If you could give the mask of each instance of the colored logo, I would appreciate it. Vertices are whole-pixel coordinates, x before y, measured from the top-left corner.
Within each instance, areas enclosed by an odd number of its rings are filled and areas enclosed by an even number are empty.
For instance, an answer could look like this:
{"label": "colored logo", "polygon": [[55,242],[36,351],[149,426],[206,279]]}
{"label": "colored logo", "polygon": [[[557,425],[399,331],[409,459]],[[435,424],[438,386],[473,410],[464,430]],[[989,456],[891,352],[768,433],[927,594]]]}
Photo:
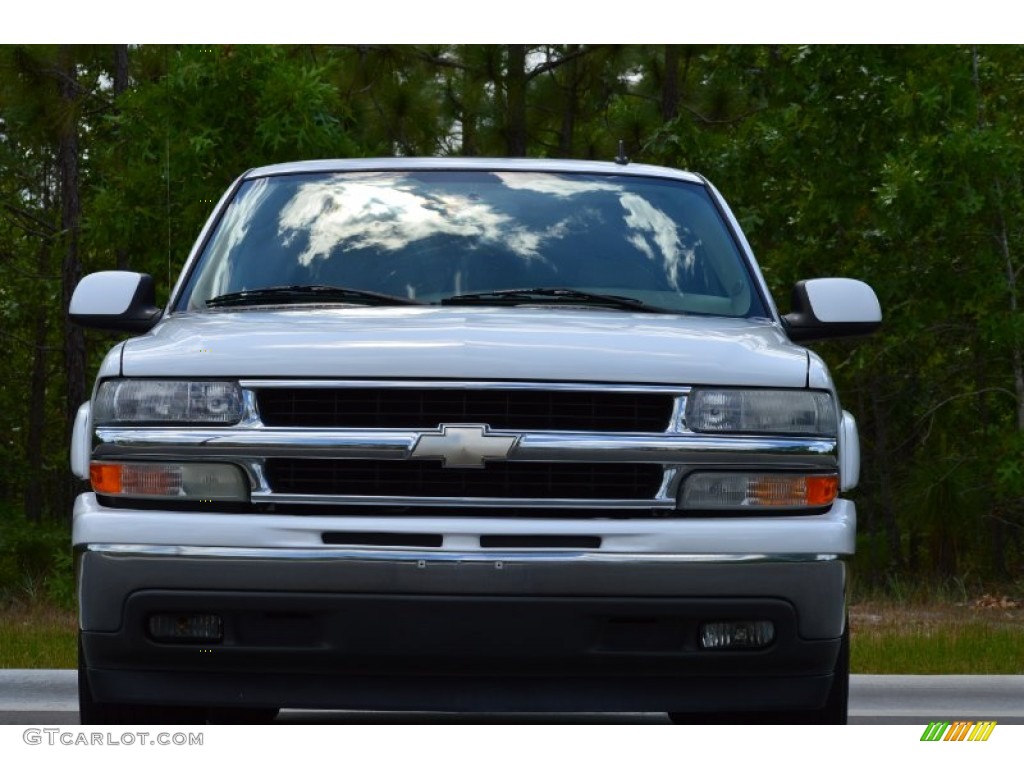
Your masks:
{"label": "colored logo", "polygon": [[996,721],[932,721],[927,726],[920,740],[925,741],[987,741],[997,724]]}

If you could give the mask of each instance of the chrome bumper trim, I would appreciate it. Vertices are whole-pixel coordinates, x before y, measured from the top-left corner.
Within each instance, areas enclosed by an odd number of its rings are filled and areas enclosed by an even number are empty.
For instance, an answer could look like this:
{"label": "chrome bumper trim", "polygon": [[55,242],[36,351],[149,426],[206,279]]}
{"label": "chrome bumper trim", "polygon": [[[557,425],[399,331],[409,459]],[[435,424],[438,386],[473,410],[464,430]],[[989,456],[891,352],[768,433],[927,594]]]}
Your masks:
{"label": "chrome bumper trim", "polygon": [[507,550],[480,552],[461,551],[336,548],[252,548],[118,544],[88,544],[81,550],[112,556],[153,556],[253,560],[342,561],[387,561],[399,563],[417,562],[472,563],[502,563],[580,562],[639,564],[645,563],[656,564],[680,563],[747,564],[822,562],[836,561],[843,558],[836,554],[700,554],[606,553],[574,550],[530,551]]}
{"label": "chrome bumper trim", "polygon": [[330,389],[353,388],[410,389],[507,390],[606,392],[629,393],[650,393],[671,395],[678,397],[687,395],[692,389],[688,386],[544,381],[443,379],[277,379],[243,378],[238,381],[242,387],[248,389],[309,388]]}

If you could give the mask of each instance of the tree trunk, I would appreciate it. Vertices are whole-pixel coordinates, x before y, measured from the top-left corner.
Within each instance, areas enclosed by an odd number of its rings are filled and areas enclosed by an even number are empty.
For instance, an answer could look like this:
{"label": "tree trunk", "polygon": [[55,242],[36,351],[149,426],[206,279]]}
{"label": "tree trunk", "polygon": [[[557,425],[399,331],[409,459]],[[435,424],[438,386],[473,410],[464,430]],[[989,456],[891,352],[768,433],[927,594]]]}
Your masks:
{"label": "tree trunk", "polygon": [[[458,151],[461,156],[472,157],[480,154],[479,141],[480,104],[483,98],[483,80],[489,76],[485,67],[478,69],[468,67],[453,75],[447,84],[448,98],[454,109],[454,114],[461,127],[461,143]],[[457,55],[464,58],[467,54],[464,47],[457,49]]]}
{"label": "tree trunk", "polygon": [[462,137],[460,152],[461,156],[471,157],[479,155],[478,147],[477,116],[472,110],[465,106],[465,101],[463,101],[463,105],[460,111],[460,118]]}
{"label": "tree trunk", "polygon": [[559,135],[559,143],[560,157],[573,157],[574,138],[579,96],[579,61],[575,56],[580,49],[580,45],[572,45],[567,48],[567,55],[572,56],[567,65],[567,80],[568,84],[563,97],[562,117]]}
{"label": "tree trunk", "polygon": [[678,77],[679,61],[679,45],[666,45],[664,55],[664,69],[662,81],[661,102],[661,111],[662,119],[667,122],[675,118],[678,114],[679,94],[679,81]]}
{"label": "tree trunk", "polygon": [[871,386],[871,395],[875,436],[875,469],[878,474],[883,527],[885,531],[888,545],[890,569],[899,572],[903,566],[903,561],[900,531],[896,518],[893,494],[888,441],[887,416],[884,412],[879,385],[876,380]]}
{"label": "tree trunk", "polygon": [[[85,398],[85,343],[83,330],[68,321],[67,314],[72,294],[81,277],[82,271],[79,250],[79,235],[81,212],[79,181],[80,148],[78,130],[78,104],[79,96],[74,47],[62,44],[59,56],[59,92],[66,118],[60,130],[58,153],[61,205],[61,220],[64,243],[64,255],[61,272],[65,334],[64,344],[65,392],[65,445],[69,445],[78,408]],[[64,498],[60,500],[62,510],[69,515],[77,483],[69,476]]]}
{"label": "tree trunk", "polygon": [[511,157],[525,157],[527,149],[526,88],[527,84],[526,69],[526,45],[507,45],[507,70],[505,75],[506,89],[506,154]]}
{"label": "tree trunk", "polygon": [[43,486],[43,455],[45,414],[46,372],[47,361],[45,348],[47,335],[47,326],[45,313],[40,312],[36,319],[34,335],[34,342],[29,410],[29,429],[26,448],[29,470],[23,496],[25,518],[35,523],[43,518],[44,505]]}
{"label": "tree trunk", "polygon": [[[1019,302],[1016,271],[1009,245],[1009,240],[1005,222],[1000,212],[999,221],[999,241],[1005,269],[1010,317],[1016,317],[1019,310]],[[1024,353],[1018,340],[1014,337],[1011,341],[1011,369],[1016,397],[1016,424],[1018,432],[1024,432]]]}
{"label": "tree trunk", "polygon": [[[129,87],[129,70],[128,45],[114,45],[113,95],[116,103],[117,99]],[[116,250],[116,264],[118,270],[126,270],[129,266],[129,250],[122,244]],[[119,166],[124,166],[120,160],[122,152],[118,149]],[[119,111],[115,105],[115,112]]]}
{"label": "tree trunk", "polygon": [[[46,307],[39,307],[36,313],[32,353],[31,384],[29,395],[29,425],[26,449],[26,456],[29,470],[23,496],[25,518],[34,522],[41,521],[45,507],[43,489],[44,485],[43,470],[44,436],[46,414],[47,350],[48,323]],[[40,251],[38,259],[39,273],[44,276],[49,271],[49,241],[43,241],[40,245]]]}

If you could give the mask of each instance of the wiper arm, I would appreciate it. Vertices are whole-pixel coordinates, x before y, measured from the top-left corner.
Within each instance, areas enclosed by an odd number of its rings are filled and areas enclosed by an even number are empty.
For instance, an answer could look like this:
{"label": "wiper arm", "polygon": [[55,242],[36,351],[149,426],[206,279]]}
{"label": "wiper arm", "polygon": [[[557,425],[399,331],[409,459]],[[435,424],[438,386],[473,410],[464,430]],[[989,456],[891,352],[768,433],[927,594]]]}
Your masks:
{"label": "wiper arm", "polygon": [[533,302],[542,303],[587,305],[617,308],[635,312],[670,313],[670,310],[647,304],[638,299],[618,295],[593,293],[566,288],[538,288],[511,289],[459,294],[440,300],[442,305],[476,304],[505,305],[529,303]]}
{"label": "wiper arm", "polygon": [[393,295],[342,287],[326,285],[292,285],[240,291],[221,295],[205,301],[208,308],[235,306],[252,306],[275,303],[305,303],[338,302],[364,304],[373,306],[390,305],[418,305],[422,302]]}

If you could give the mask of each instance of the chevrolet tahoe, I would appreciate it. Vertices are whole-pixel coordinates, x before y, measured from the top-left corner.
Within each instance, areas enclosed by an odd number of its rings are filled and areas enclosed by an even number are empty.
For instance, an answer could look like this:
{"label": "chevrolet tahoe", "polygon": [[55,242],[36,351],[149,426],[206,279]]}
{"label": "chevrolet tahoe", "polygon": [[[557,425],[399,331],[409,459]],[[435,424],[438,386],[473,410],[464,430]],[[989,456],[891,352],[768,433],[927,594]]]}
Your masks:
{"label": "chevrolet tahoe", "polygon": [[78,412],[71,451],[72,470],[92,487],[75,501],[73,531],[79,601],[79,686],[82,723],[251,722],[273,718],[279,708],[470,711],[665,711],[676,722],[844,723],[847,715],[849,644],[845,589],[856,524],[855,504],[845,496],[859,481],[859,448],[855,419],[843,410],[827,365],[805,342],[872,332],[882,320],[877,297],[863,282],[834,276],[796,284],[789,314],[781,314],[735,216],[717,189],[699,174],[640,164],[542,160],[400,158],[298,162],[249,170],[228,189],[203,228],[163,308],[148,275],[124,271],[89,274],[75,290],[69,315],[84,326],[131,334],[105,355],[90,399]]}

